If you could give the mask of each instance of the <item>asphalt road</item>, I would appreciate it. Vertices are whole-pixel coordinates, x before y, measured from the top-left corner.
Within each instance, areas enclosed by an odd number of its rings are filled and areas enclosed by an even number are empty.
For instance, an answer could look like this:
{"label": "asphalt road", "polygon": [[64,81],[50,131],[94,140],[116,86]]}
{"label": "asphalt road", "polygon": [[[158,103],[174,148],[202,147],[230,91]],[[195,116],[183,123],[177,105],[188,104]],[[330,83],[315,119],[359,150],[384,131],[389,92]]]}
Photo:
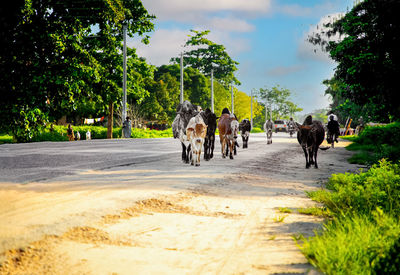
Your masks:
{"label": "asphalt road", "polygon": [[[161,138],[157,139],[123,139],[62,142],[43,142],[19,144],[0,144],[0,182],[18,183],[41,182],[52,180],[63,176],[74,175],[86,170],[103,170],[127,166],[145,165],[147,168],[165,166],[167,170],[169,165],[181,165],[181,146],[178,140],[170,138]],[[239,155],[230,166],[240,167],[241,163],[257,156],[260,151],[254,148],[261,146],[264,152],[266,140],[264,132],[250,136],[249,149],[239,148]],[[201,161],[201,166],[213,167],[217,164],[215,160],[222,161],[218,136],[214,149],[215,157],[209,162]],[[289,138],[286,133],[276,134],[275,138]],[[221,165],[227,165],[224,161]]]}

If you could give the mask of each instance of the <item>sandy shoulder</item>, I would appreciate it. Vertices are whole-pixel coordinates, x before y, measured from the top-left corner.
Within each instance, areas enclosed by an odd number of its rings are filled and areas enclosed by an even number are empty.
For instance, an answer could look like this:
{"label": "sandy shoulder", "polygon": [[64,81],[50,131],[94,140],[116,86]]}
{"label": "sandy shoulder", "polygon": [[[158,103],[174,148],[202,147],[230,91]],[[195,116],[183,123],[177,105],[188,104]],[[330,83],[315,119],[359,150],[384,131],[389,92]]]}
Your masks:
{"label": "sandy shoulder", "polygon": [[[160,170],[137,166],[105,171],[86,171],[76,178],[67,177],[56,182],[32,183],[25,185],[3,184],[0,193],[0,222],[1,274],[231,274],[316,273],[295,245],[293,237],[299,234],[312,235],[314,230],[320,227],[322,219],[299,214],[296,209],[315,205],[306,196],[304,191],[319,189],[321,184],[330,174],[357,170],[357,166],[347,164],[345,160],[351,153],[340,147],[319,153],[320,169],[304,169],[304,157],[293,139],[274,139],[275,149],[256,153],[259,148],[249,148],[249,153],[242,156],[250,161],[233,173],[214,170],[207,166],[194,171],[189,167],[181,168],[175,163],[171,163],[171,168]],[[218,155],[214,161],[215,167],[225,167],[229,160],[223,162]],[[286,214],[280,213],[279,207],[292,208],[292,213]]]}

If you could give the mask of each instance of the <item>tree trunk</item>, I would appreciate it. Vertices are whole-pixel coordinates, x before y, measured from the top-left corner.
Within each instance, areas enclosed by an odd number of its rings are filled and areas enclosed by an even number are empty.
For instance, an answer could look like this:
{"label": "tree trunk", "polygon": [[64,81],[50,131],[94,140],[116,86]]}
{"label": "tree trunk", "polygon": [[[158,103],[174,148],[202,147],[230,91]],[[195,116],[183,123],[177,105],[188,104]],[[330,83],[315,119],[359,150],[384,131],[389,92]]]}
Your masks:
{"label": "tree trunk", "polygon": [[113,125],[113,103],[111,100],[109,103],[109,112],[108,116],[107,131],[107,139],[112,139]]}

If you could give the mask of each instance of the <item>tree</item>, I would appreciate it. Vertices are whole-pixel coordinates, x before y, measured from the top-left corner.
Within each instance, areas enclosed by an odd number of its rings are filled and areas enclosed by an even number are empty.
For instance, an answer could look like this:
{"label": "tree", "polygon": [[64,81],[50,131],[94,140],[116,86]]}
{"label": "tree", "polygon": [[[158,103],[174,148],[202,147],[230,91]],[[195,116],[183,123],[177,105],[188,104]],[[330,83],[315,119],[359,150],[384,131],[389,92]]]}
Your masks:
{"label": "tree", "polygon": [[274,120],[280,118],[284,119],[288,119],[296,113],[303,110],[295,104],[289,100],[291,95],[291,91],[285,88],[281,88],[280,85],[270,88],[260,88],[257,92],[257,97],[264,103],[260,103],[267,107],[267,112],[272,112],[272,119]]}
{"label": "tree", "polygon": [[[128,32],[142,35],[153,28],[151,21],[152,17],[146,11],[140,1],[118,1],[95,0],[85,1],[69,0],[63,1],[43,0],[41,1],[14,1],[8,9],[1,9],[0,13],[2,36],[0,60],[0,81],[3,107],[0,111],[0,130],[12,133],[16,141],[29,141],[46,123],[75,110],[85,99],[94,101],[101,99],[105,102],[117,102],[120,97],[121,70],[116,66],[122,63],[120,52],[122,37],[122,23],[128,23]],[[96,24],[99,26],[99,33],[93,36],[90,27]]]}
{"label": "tree", "polygon": [[[243,119],[247,119],[251,120],[251,97],[249,96],[245,93],[236,89],[234,89],[234,112],[240,122]],[[253,99],[253,117],[260,115],[263,109],[263,105],[262,107],[257,101]]]}
{"label": "tree", "polygon": [[345,106],[347,108],[353,103],[370,116],[370,120],[375,120],[385,122],[400,118],[400,104],[395,100],[398,89],[397,78],[400,72],[400,54],[398,50],[400,46],[400,19],[397,12],[400,8],[400,2],[396,0],[386,0],[382,1],[364,0],[357,4],[346,14],[341,18],[332,23],[326,24],[328,38],[338,33],[343,39],[339,41],[329,41],[320,34],[315,34],[309,37],[310,42],[323,47],[338,64],[335,70],[334,81],[340,84],[334,92]]}
{"label": "tree", "polygon": [[[237,69],[238,62],[233,60],[228,54],[224,46],[213,42],[205,37],[205,36],[211,32],[209,30],[203,31],[199,31],[191,30],[192,34],[184,46],[192,49],[184,52],[184,65],[197,69],[205,75],[210,77],[212,69],[214,77],[219,80],[227,89],[232,82],[237,85],[241,85],[234,75],[234,73]],[[180,57],[170,59],[173,62],[180,63]]]}

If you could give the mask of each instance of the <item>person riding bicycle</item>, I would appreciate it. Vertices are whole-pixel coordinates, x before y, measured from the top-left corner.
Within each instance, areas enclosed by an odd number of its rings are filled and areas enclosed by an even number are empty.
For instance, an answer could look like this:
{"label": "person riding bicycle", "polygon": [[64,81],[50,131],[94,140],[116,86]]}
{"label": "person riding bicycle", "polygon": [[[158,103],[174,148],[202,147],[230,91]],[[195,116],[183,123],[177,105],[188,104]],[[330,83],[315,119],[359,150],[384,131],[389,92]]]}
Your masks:
{"label": "person riding bicycle", "polygon": [[337,120],[335,120],[333,115],[330,115],[329,117],[329,121],[327,126],[328,130],[328,133],[332,134],[332,142],[336,141],[337,144],[338,140],[337,139],[340,134],[340,128],[339,124]]}

